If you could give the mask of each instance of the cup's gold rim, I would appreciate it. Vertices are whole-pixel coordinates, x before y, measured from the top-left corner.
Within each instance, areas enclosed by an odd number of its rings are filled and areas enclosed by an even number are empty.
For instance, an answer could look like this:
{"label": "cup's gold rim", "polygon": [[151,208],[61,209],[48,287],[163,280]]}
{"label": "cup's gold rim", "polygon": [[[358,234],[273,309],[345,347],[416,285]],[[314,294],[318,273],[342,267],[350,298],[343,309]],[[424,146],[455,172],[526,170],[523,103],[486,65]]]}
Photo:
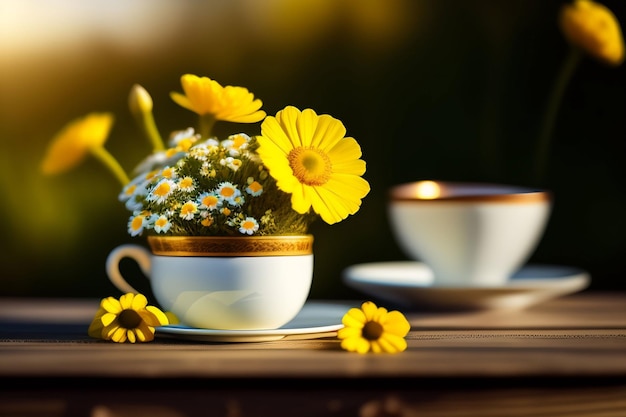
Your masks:
{"label": "cup's gold rim", "polygon": [[[429,203],[456,202],[488,202],[511,203],[519,204],[524,203],[550,202],[552,198],[552,192],[542,189],[504,184],[469,182],[435,181],[426,180],[405,183],[392,186],[389,190],[389,202],[398,202]],[[426,183],[434,184],[439,189],[439,194],[435,195],[420,196],[418,192],[419,187]]]}
{"label": "cup's gold rim", "polygon": [[285,256],[292,256],[309,255],[313,253],[313,235],[255,236],[148,236],[147,240],[152,253],[159,256],[193,256],[216,257]]}

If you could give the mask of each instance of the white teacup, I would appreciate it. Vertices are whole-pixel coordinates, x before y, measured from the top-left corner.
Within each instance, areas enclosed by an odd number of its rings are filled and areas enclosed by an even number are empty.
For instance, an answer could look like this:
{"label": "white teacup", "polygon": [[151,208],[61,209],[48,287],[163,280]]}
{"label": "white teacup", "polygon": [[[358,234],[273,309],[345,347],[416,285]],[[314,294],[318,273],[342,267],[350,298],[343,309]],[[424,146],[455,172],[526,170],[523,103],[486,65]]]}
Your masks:
{"label": "white teacup", "polygon": [[311,287],[313,271],[312,236],[255,237],[236,238],[148,237],[152,251],[136,244],[125,244],[114,249],[107,258],[106,269],[109,278],[114,285],[123,292],[138,292],[123,278],[119,268],[120,261],[127,257],[135,260],[150,281],[150,285],[156,299],[163,309],[173,312],[183,324],[198,328],[229,330],[254,330],[279,328],[294,318],[304,305]]}
{"label": "white teacup", "polygon": [[502,286],[532,255],[544,232],[552,208],[552,198],[550,193],[544,190],[497,184],[419,181],[394,186],[390,189],[388,211],[391,227],[400,247],[411,258],[423,262],[433,270],[435,286]]}

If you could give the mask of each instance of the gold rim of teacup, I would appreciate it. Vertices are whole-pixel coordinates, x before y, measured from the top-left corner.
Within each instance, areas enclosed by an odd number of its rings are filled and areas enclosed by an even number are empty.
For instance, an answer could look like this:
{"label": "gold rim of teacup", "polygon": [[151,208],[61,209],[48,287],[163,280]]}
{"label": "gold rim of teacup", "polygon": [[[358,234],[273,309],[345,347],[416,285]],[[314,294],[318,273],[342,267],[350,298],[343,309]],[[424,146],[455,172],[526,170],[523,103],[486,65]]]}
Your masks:
{"label": "gold rim of teacup", "polygon": [[[391,187],[389,193],[390,200],[396,202],[427,202],[431,203],[442,202],[477,202],[532,203],[550,201],[552,197],[550,191],[526,187],[488,183],[472,183],[437,181],[418,181],[398,185]],[[457,193],[453,189],[466,189],[461,193]],[[471,192],[467,190],[473,188],[481,191]]]}
{"label": "gold rim of teacup", "polygon": [[161,256],[185,256],[190,257],[194,256],[215,257],[287,256],[308,255],[313,253],[313,235],[283,235],[279,236],[195,236],[149,236],[147,240],[153,254]]}

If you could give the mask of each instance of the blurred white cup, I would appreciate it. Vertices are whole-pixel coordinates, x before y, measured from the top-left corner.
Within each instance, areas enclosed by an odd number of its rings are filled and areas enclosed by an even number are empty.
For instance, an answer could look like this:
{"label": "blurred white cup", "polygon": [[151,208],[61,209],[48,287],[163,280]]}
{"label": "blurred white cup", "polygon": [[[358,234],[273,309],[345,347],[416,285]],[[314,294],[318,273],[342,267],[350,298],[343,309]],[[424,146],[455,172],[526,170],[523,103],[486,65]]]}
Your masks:
{"label": "blurred white cup", "polygon": [[498,184],[433,181],[419,181],[392,186],[389,192],[388,213],[392,231],[401,249],[412,259],[423,262],[433,270],[435,286],[499,286],[505,284],[509,279],[532,255],[544,233],[552,207],[552,194],[545,190]]}

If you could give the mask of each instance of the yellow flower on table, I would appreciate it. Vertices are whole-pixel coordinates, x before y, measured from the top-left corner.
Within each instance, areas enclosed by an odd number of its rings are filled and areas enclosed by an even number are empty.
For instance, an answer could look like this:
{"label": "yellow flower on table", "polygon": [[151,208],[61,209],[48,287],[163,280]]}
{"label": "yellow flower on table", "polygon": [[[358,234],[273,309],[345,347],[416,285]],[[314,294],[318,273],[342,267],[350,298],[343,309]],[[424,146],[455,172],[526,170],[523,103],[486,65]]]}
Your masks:
{"label": "yellow flower on table", "polygon": [[410,325],[403,314],[398,311],[390,312],[370,301],[362,303],[361,308],[352,308],[344,315],[342,322],[345,327],[339,330],[337,335],[341,342],[341,347],[348,351],[363,354],[370,352],[377,353],[398,353],[406,350],[407,346],[405,338],[410,329]]}
{"label": "yellow flower on table", "polygon": [[130,342],[148,342],[154,340],[155,327],[169,324],[170,320],[166,314],[156,307],[147,305],[147,298],[141,294],[128,293],[121,296],[119,300],[113,297],[104,298],[101,302],[99,309],[88,330],[89,336],[119,343]]}
{"label": "yellow flower on table", "polygon": [[366,169],[366,163],[361,158],[361,149],[355,138],[345,137],[346,129],[340,121],[328,115],[317,115],[313,109],[300,110],[292,106],[287,106],[274,117],[268,116],[261,125],[261,135],[257,138],[259,145],[257,152],[268,169],[271,176],[275,178],[279,189],[292,195],[291,200],[293,209],[299,213],[307,213],[311,207],[327,224],[334,224],[357,212],[361,206],[361,201],[370,191],[369,183],[361,177]]}
{"label": "yellow flower on table", "polygon": [[610,65],[620,65],[624,59],[624,43],[619,23],[613,13],[603,5],[590,0],[577,0],[573,3],[562,7],[560,17],[560,24],[562,32],[570,44],[581,49],[590,55]]}

